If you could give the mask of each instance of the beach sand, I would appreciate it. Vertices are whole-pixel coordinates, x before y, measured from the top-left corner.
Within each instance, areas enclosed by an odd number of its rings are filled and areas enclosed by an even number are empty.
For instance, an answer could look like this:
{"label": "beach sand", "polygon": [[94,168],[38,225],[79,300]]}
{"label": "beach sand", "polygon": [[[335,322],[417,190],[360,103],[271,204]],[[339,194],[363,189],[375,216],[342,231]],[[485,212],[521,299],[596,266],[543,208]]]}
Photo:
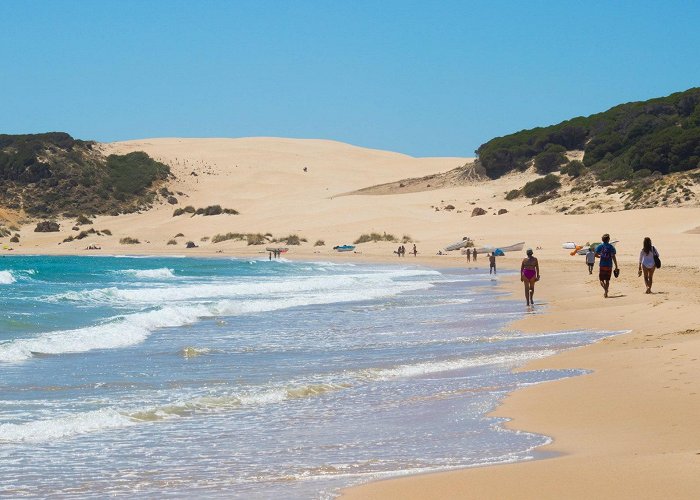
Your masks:
{"label": "beach sand", "polygon": [[[582,328],[632,331],[626,334],[605,339],[595,344],[531,363],[523,369],[583,368],[593,371],[587,375],[528,387],[511,394],[493,414],[513,419],[507,424],[509,428],[537,432],[554,438],[553,443],[539,450],[553,452],[553,458],[382,481],[351,489],[342,498],[383,499],[460,498],[697,498],[700,490],[700,435],[697,431],[700,412],[700,289],[698,267],[669,267],[658,270],[654,294],[646,295],[633,266],[623,264],[621,278],[612,282],[611,298],[605,300],[594,276],[589,276],[582,262],[570,263],[542,259],[542,279],[536,290],[536,301],[546,303],[546,314],[531,315],[511,326],[524,331],[551,331]],[[522,294],[520,283],[511,278],[504,286],[516,297]]]}
{"label": "beach sand", "polygon": [[[528,387],[511,394],[493,414],[514,419],[507,426],[550,435],[555,441],[542,450],[551,452],[551,458],[522,463],[430,474],[377,482],[347,490],[348,498],[697,498],[700,487],[700,376],[700,208],[664,208],[566,216],[545,205],[531,205],[528,199],[504,200],[504,194],[525,184],[528,174],[511,175],[499,180],[438,189],[426,182],[425,190],[402,193],[400,187],[381,195],[343,195],[370,186],[445,172],[471,161],[467,158],[414,158],[401,154],[360,148],[332,141],[258,138],[250,139],[152,139],[102,145],[106,154],[142,150],[170,165],[176,178],[168,185],[178,199],[177,206],[161,200],[149,211],[112,217],[98,216],[90,228],[111,230],[113,236],[94,236],[63,244],[75,221],[61,221],[60,233],[34,233],[32,224],[20,228],[21,244],[4,244],[2,252],[56,254],[169,254],[200,256],[241,256],[267,258],[264,247],[248,246],[243,242],[210,243],[215,233],[272,233],[276,238],[295,233],[309,242],[289,249],[288,258],[416,264],[438,267],[488,265],[483,254],[475,265],[456,253],[437,257],[437,251],[469,235],[477,244],[503,246],[522,241],[535,250],[543,272],[534,297],[542,314],[529,314],[511,328],[535,332],[585,328],[631,332],[527,365],[524,369],[579,368],[591,370],[589,375]],[[612,283],[611,298],[604,299],[595,275],[589,276],[582,257],[571,257],[560,245],[566,241],[597,241],[605,231],[616,239],[622,275]],[[401,261],[392,253],[399,243],[384,242],[359,244],[355,253],[336,254],[331,246],[352,243],[360,234],[374,232],[411,237],[420,252],[417,258],[407,254]],[[643,237],[650,236],[661,255],[663,266],[655,275],[654,294],[646,296],[642,279],[637,277],[637,261]],[[190,205],[201,208],[215,204],[238,210],[240,215],[173,217],[173,209]],[[501,278],[503,288],[522,300],[522,284],[513,276]],[[499,268],[518,269],[522,251],[498,259]],[[140,239],[139,245],[121,245],[119,239],[127,236]],[[470,217],[474,207],[485,208],[487,215]],[[187,240],[195,242],[199,248],[184,249]],[[85,251],[89,244],[99,245],[101,250]],[[178,232],[177,245],[166,245]],[[495,215],[503,207],[509,213]]]}

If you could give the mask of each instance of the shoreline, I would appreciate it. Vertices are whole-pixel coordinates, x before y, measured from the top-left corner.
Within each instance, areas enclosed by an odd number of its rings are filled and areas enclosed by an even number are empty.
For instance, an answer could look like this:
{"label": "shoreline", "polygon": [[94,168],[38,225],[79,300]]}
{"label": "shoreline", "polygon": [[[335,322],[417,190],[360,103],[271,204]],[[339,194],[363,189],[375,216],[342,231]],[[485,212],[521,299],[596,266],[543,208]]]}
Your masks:
{"label": "shoreline", "polygon": [[[415,474],[379,480],[341,490],[342,498],[545,498],[638,497],[641,491],[651,498],[694,498],[700,484],[700,438],[694,437],[696,415],[700,414],[700,384],[689,375],[700,366],[700,332],[696,319],[700,310],[699,267],[668,265],[658,272],[654,295],[645,295],[629,262],[621,262],[622,276],[612,282],[611,299],[603,300],[596,274],[589,276],[579,261],[546,258],[541,261],[543,279],[536,288],[536,304],[547,304],[543,314],[528,314],[507,326],[525,333],[584,329],[628,332],[529,363],[518,371],[545,369],[586,369],[592,373],[519,389],[509,394],[489,416],[507,418],[506,428],[550,436],[551,442],[534,450],[535,460]],[[463,256],[426,256],[401,258],[374,254],[320,254],[304,252],[290,255],[288,260],[327,260],[335,262],[423,266],[435,268],[467,267]],[[221,253],[203,251],[176,257],[209,258],[260,258],[266,253],[240,251]],[[522,289],[516,275],[508,274],[498,284],[514,300],[522,299]],[[516,270],[521,256],[499,258],[499,269]],[[174,252],[147,252],[100,256],[171,257]],[[670,427],[667,421],[670,412],[678,416]],[[478,261],[476,267],[486,267],[486,259]],[[57,255],[49,252],[32,254],[36,256]],[[61,255],[87,255],[73,252]]]}
{"label": "shoreline", "polygon": [[[574,272],[583,276],[583,266],[577,262],[545,261],[542,280],[536,289],[536,302],[546,301],[548,306],[544,314],[529,315],[507,326],[526,333],[580,329],[595,329],[627,332],[529,363],[517,371],[548,369],[590,369],[588,374],[521,388],[510,394],[488,415],[509,419],[502,425],[509,429],[538,433],[551,438],[551,443],[537,448],[535,460],[482,466],[379,480],[342,490],[342,498],[384,499],[395,498],[637,498],[695,498],[700,487],[700,440],[697,436],[695,418],[700,412],[700,383],[690,375],[700,366],[700,329],[696,319],[700,313],[699,269],[669,266],[657,275],[657,292],[650,296],[644,294],[629,267],[621,264],[623,275],[611,284],[611,299],[604,299],[595,274],[580,282],[566,281]],[[512,275],[499,284],[516,299],[523,289]],[[543,279],[555,276],[553,286]],[[602,309],[606,314],[592,314]]]}

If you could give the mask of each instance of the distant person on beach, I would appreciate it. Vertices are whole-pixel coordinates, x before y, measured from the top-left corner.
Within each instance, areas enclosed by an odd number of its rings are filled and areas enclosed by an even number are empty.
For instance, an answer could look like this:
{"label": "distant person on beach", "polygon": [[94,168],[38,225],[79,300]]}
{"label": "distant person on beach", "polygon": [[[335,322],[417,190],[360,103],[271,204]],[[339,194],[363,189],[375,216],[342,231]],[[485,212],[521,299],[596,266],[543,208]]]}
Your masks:
{"label": "distant person on beach", "polygon": [[418,252],[417,253],[417,249],[416,244],[413,244],[413,248],[412,252],[414,256],[415,257],[416,257]]}
{"label": "distant person on beach", "polygon": [[471,260],[471,250],[469,249],[467,249],[466,253],[467,261],[470,262]]}
{"label": "distant person on beach", "polygon": [[587,252],[585,257],[587,266],[588,266],[589,274],[592,274],[595,262],[595,252],[593,247],[591,246]]}
{"label": "distant person on beach", "polygon": [[477,251],[475,247],[473,250],[473,259],[475,263],[477,259]]}
{"label": "distant person on beach", "polygon": [[490,269],[489,267],[489,274],[496,274],[496,257],[494,253],[489,253],[488,255]]}
{"label": "distant person on beach", "polygon": [[595,250],[595,257],[599,258],[599,279],[601,286],[604,290],[604,297],[607,298],[609,289],[610,280],[613,270],[613,262],[615,267],[615,271],[619,273],[618,264],[616,258],[616,250],[614,246],[609,243],[610,235],[606,233],[602,237],[602,242]]}
{"label": "distant person on beach", "polygon": [[526,252],[527,256],[521,263],[521,280],[524,284],[526,302],[528,306],[534,305],[534,292],[535,282],[540,280],[540,275],[538,259],[533,256],[533,250],[528,248]]}
{"label": "distant person on beach", "polygon": [[650,237],[645,237],[643,241],[643,247],[640,253],[638,276],[644,275],[644,279],[646,287],[646,294],[651,294],[653,275],[657,267],[660,267],[660,260],[658,252],[652,244]]}

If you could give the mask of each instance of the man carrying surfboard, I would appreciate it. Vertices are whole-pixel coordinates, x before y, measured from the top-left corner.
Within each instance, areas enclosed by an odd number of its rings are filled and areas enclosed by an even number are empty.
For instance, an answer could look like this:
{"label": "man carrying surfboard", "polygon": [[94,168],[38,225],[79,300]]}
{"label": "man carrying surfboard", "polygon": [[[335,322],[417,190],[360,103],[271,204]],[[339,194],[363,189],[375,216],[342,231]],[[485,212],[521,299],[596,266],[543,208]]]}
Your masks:
{"label": "man carrying surfboard", "polygon": [[601,285],[604,290],[604,297],[607,299],[611,275],[613,271],[612,266],[614,262],[616,277],[619,270],[616,258],[616,250],[614,246],[609,243],[610,235],[606,233],[602,237],[602,243],[595,248],[595,257],[599,258],[599,280]]}

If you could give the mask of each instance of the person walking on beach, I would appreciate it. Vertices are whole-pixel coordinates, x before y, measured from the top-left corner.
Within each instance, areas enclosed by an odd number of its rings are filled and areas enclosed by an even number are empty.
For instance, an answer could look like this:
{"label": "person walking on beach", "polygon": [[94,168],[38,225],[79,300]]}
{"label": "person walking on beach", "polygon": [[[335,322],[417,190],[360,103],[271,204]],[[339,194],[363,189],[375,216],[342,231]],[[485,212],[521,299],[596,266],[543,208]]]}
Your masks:
{"label": "person walking on beach", "polygon": [[488,255],[490,268],[489,269],[489,274],[496,274],[496,257],[494,253],[489,253]]}
{"label": "person walking on beach", "polygon": [[527,306],[534,305],[534,292],[535,282],[540,280],[540,273],[538,259],[533,256],[533,249],[526,249],[527,258],[523,259],[521,266],[521,280],[524,284],[524,288]]}
{"label": "person walking on beach", "polygon": [[417,249],[415,242],[413,245],[413,249],[412,252],[415,258],[416,256],[417,258],[417,252],[418,254]]}
{"label": "person walking on beach", "polygon": [[651,294],[652,282],[654,272],[657,267],[660,267],[660,260],[658,252],[652,244],[650,237],[645,237],[643,241],[643,247],[640,253],[638,276],[644,275],[644,279],[646,287],[646,294]]}
{"label": "person walking on beach", "polygon": [[473,259],[475,263],[477,259],[477,251],[475,247],[473,250]]}
{"label": "person walking on beach", "polygon": [[592,274],[595,262],[595,252],[593,246],[591,246],[588,250],[585,257],[587,266],[588,266],[589,274]]}
{"label": "person walking on beach", "polygon": [[614,246],[609,243],[610,235],[606,233],[602,237],[602,243],[595,249],[595,257],[599,257],[599,279],[601,286],[604,290],[604,297],[607,298],[609,289],[610,279],[613,271],[612,267],[614,263],[616,273],[619,273],[618,264],[616,258],[616,250]]}
{"label": "person walking on beach", "polygon": [[468,248],[466,252],[467,262],[470,262],[471,260],[471,250],[469,249]]}

